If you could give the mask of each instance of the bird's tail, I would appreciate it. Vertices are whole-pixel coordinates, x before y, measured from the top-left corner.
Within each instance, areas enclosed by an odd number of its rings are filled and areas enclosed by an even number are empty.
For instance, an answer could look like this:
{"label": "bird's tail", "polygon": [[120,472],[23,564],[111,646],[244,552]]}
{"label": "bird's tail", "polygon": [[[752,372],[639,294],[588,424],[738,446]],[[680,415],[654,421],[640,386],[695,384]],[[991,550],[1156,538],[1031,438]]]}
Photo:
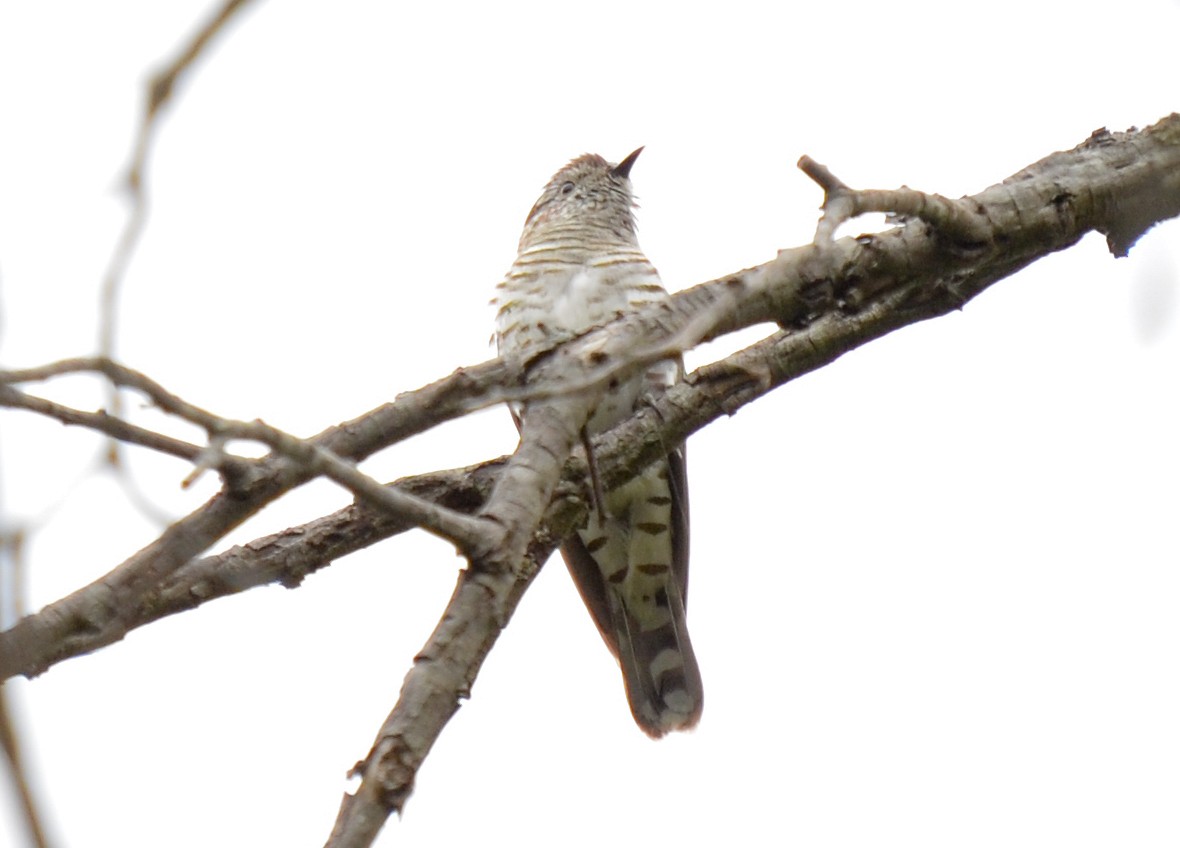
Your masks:
{"label": "bird's tail", "polygon": [[669,732],[692,728],[699,720],[703,706],[703,683],[688,634],[684,602],[674,580],[655,600],[657,605],[666,605],[671,618],[659,626],[644,630],[635,616],[628,612],[618,597],[612,611],[618,640],[618,655],[630,707],[637,724],[651,737],[658,738]]}

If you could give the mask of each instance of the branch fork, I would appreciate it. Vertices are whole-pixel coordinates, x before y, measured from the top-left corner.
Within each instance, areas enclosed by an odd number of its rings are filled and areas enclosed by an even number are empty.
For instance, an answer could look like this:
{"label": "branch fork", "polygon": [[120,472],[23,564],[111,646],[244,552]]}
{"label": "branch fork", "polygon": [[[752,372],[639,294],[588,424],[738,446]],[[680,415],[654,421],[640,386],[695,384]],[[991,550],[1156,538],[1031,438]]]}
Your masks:
{"label": "branch fork", "polygon": [[[597,391],[612,379],[736,329],[771,321],[793,330],[776,332],[719,362],[703,366],[610,432],[595,438],[590,449],[605,491],[621,483],[710,421],[897,328],[948,313],[1030,262],[1071,245],[1092,229],[1108,234],[1113,252],[1126,249],[1149,224],[1180,212],[1180,114],[1136,133],[1116,134],[1048,158],[972,197],[956,200],[906,189],[870,191],[853,190],[808,156],[799,165],[825,192],[814,242],[783,252],[769,262],[685,290],[571,341],[540,360],[524,363],[497,360],[467,368],[306,440],[258,421],[233,421],[198,408],[108,357],[64,361],[36,369],[0,372],[0,406],[20,408],[198,463],[249,470],[198,509],[166,528],[159,538],[99,579],[0,633],[0,678],[36,675],[57,662],[111,644],[136,627],[228,594],[270,582],[297,585],[300,577],[338,557],[417,526],[453,541],[469,560],[442,618],[408,673],[400,696],[363,763],[361,787],[344,800],[329,845],[367,845],[408,796],[418,767],[455,711],[534,574],[586,508],[573,486],[587,471],[576,448]],[[514,457],[383,485],[358,470],[357,463],[384,447],[478,408],[510,400],[530,404],[529,421]],[[17,384],[82,371],[102,374],[115,386],[141,390],[159,409],[201,427],[209,436],[204,447],[138,428],[116,416],[72,409],[27,395]],[[272,501],[317,476],[328,476],[354,494],[358,503],[315,522],[201,560],[198,556]],[[839,225],[864,212],[884,212],[912,220],[885,232],[858,239],[834,238]],[[237,438],[265,443],[273,453],[264,459],[243,459],[224,452],[224,443]]]}
{"label": "branch fork", "polygon": [[814,239],[816,244],[831,243],[839,226],[859,215],[876,212],[901,218],[910,217],[920,219],[953,241],[969,245],[989,244],[993,239],[993,226],[977,205],[967,198],[953,200],[937,194],[929,194],[904,187],[894,190],[857,190],[850,187],[833,174],[827,167],[804,154],[797,166],[824,190],[823,213],[818,223]]}

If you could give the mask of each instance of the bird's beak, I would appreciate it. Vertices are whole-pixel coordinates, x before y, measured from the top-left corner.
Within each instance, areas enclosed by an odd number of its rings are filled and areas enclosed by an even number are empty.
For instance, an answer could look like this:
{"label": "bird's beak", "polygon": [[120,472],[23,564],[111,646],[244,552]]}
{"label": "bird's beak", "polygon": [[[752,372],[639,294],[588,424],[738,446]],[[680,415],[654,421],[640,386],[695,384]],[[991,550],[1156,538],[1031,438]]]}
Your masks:
{"label": "bird's beak", "polygon": [[629,178],[629,174],[633,165],[641,152],[645,148],[641,146],[630,154],[622,161],[611,170],[611,174],[618,177]]}

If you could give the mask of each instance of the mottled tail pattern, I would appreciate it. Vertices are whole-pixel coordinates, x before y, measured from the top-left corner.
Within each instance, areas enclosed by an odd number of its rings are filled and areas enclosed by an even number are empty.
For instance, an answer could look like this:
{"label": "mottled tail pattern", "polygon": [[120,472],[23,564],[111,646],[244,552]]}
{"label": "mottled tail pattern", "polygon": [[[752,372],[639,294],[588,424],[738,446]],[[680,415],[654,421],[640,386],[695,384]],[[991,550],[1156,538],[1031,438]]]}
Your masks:
{"label": "mottled tail pattern", "polygon": [[692,728],[699,719],[703,705],[703,687],[698,667],[688,637],[683,603],[678,591],[671,591],[658,599],[656,603],[666,603],[671,619],[666,625],[645,631],[636,618],[628,613],[623,603],[618,603],[614,615],[617,629],[618,653],[629,703],[636,722],[648,735],[657,738],[670,731]]}
{"label": "mottled tail pattern", "polygon": [[605,642],[619,660],[632,713],[640,727],[652,738],[696,725],[703,706],[703,685],[686,626],[688,524],[683,452],[682,448],[607,496],[608,517],[604,522],[594,510],[586,528],[564,544],[561,551]]}

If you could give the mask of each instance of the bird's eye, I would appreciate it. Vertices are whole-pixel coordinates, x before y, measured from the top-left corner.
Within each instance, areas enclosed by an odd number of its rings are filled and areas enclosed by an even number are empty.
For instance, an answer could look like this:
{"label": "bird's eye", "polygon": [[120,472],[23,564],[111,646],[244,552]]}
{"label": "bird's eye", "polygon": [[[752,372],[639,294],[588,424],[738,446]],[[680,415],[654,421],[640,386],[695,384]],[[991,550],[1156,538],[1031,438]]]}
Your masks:
{"label": "bird's eye", "polygon": [[562,185],[560,191],[562,195],[568,195],[575,190],[575,183],[568,181]]}

